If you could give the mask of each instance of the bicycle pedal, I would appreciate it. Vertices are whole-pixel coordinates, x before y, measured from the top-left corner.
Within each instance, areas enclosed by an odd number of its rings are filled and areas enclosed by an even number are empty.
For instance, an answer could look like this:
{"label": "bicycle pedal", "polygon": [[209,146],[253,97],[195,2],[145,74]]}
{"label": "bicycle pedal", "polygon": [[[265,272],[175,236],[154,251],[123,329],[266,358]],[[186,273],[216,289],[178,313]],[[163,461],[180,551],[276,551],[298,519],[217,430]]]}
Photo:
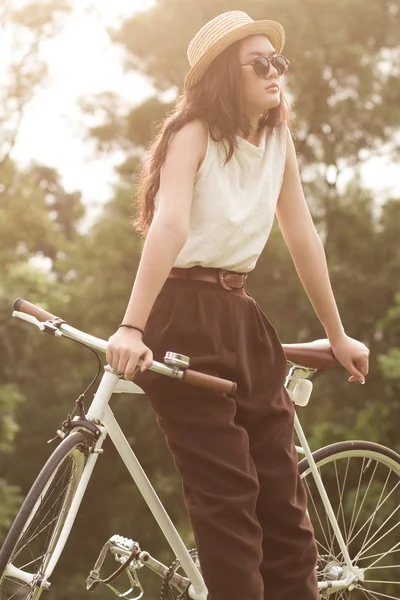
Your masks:
{"label": "bicycle pedal", "polygon": [[139,547],[138,543],[131,539],[117,534],[112,536],[109,540],[110,544],[115,544],[123,549],[125,549],[130,552],[134,549],[135,545],[138,549]]}
{"label": "bicycle pedal", "polygon": [[[86,579],[86,590],[93,591],[101,583],[106,585],[112,589],[117,595],[121,594],[109,584],[118,578],[126,571],[131,587],[123,596],[128,598],[128,594],[136,588],[142,589],[136,575],[136,570],[141,568],[143,565],[139,558],[141,551],[138,543],[128,538],[118,535],[114,535],[105,543],[101,550],[93,568]],[[120,563],[120,566],[109,575],[105,576],[100,574],[106,559],[110,553],[116,562]],[[127,568],[134,571],[133,579]],[[134,596],[137,598],[142,596]]]}

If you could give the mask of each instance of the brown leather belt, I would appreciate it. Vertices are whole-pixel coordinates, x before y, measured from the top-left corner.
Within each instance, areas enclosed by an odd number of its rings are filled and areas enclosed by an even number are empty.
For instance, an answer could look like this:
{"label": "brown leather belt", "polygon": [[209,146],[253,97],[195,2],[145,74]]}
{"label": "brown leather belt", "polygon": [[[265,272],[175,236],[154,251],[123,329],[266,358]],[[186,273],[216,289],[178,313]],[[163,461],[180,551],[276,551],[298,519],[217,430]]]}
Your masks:
{"label": "brown leather belt", "polygon": [[244,288],[247,277],[247,273],[240,273],[232,271],[216,268],[197,266],[189,268],[181,268],[173,267],[168,277],[168,278],[189,279],[193,279],[218,284],[227,291],[231,291],[233,288],[238,289]]}

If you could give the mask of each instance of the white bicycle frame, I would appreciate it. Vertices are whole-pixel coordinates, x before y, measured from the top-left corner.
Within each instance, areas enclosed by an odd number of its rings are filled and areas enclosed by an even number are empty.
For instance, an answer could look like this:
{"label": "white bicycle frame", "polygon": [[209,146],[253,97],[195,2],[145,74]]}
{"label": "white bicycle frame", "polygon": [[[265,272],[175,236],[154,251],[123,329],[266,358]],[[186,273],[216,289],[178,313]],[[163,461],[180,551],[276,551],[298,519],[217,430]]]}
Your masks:
{"label": "white bicycle frame", "polygon": [[[201,574],[167,513],[117,422],[109,406],[109,402],[113,393],[125,393],[144,394],[143,390],[133,382],[121,380],[117,372],[107,365],[105,371],[93,400],[86,414],[87,419],[95,424],[101,432],[87,461],[62,531],[43,575],[42,587],[49,587],[48,581],[58,561],[69,535],[98,457],[103,443],[108,434],[111,440],[157,522],[190,581],[189,596],[193,600],[207,600],[207,589]],[[296,413],[295,418],[295,430],[301,445],[297,450],[306,457],[346,565],[346,578],[335,581],[324,581],[317,583],[320,591],[329,590],[334,591],[346,588],[360,576],[360,570],[353,566],[341,531],[299,420]],[[81,342],[101,352],[106,353],[107,342],[76,329],[63,323],[55,333]],[[34,575],[11,566],[7,569],[7,574],[27,583],[33,581]],[[34,317],[15,310],[12,315],[33,324],[44,330],[43,324]],[[171,369],[160,363],[155,363],[154,370],[161,373],[170,373]],[[285,384],[290,394],[290,373]]]}

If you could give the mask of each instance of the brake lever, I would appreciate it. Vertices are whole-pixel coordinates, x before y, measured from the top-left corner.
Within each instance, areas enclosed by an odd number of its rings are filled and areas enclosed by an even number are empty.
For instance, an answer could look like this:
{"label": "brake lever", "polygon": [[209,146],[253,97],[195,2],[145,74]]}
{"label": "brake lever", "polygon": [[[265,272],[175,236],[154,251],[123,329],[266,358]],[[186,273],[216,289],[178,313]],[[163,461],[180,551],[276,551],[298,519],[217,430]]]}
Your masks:
{"label": "brake lever", "polygon": [[59,337],[63,336],[62,332],[58,329],[57,325],[51,320],[44,322],[39,321],[36,317],[19,311],[12,311],[12,316],[19,318],[36,326],[42,331]]}

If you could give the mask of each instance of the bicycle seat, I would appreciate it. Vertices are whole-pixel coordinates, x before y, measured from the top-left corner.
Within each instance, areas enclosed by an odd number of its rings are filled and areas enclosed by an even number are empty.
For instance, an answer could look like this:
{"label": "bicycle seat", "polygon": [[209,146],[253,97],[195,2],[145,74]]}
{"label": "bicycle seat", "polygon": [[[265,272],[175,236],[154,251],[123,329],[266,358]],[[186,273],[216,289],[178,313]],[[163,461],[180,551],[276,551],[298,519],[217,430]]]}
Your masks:
{"label": "bicycle seat", "polygon": [[292,362],[305,367],[316,369],[326,369],[339,366],[339,363],[335,357],[328,339],[321,339],[308,343],[286,344],[281,344],[284,350],[288,361]]}

